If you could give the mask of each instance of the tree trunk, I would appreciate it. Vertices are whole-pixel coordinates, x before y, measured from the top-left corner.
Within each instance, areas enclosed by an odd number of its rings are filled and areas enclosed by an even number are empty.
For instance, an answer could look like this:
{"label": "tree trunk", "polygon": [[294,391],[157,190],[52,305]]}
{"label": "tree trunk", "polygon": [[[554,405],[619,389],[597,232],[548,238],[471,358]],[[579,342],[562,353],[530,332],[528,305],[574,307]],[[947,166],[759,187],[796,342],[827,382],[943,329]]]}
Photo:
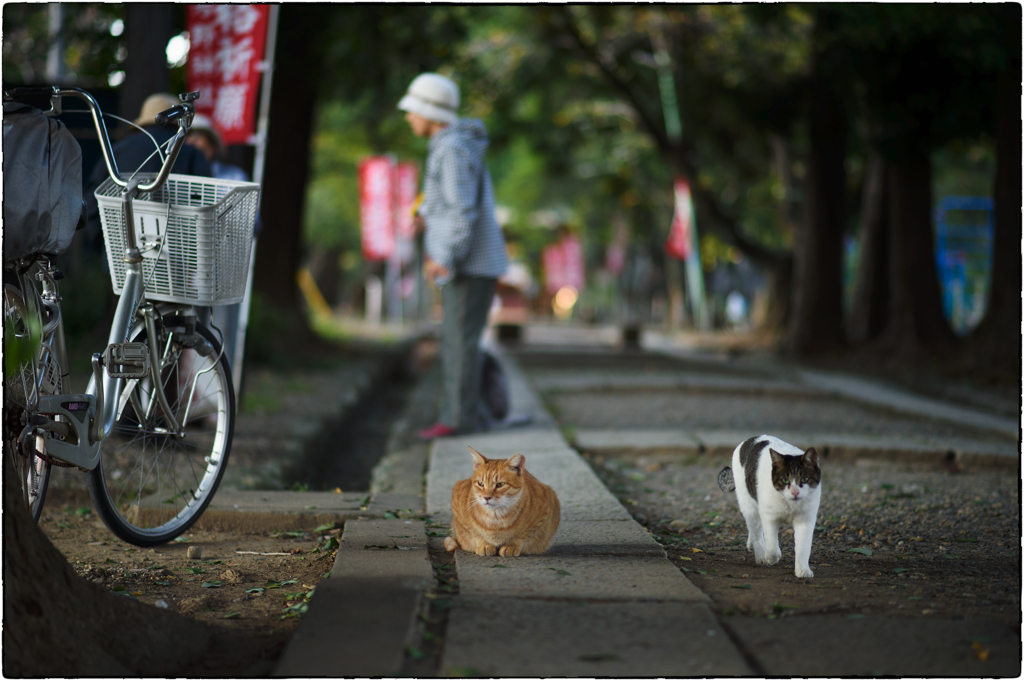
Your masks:
{"label": "tree trunk", "polygon": [[889,268],[889,310],[886,328],[879,340],[880,349],[905,357],[917,355],[923,350],[947,356],[956,348],[957,340],[942,312],[940,287],[935,264],[935,246],[932,225],[931,162],[927,151],[909,152],[889,165],[888,180],[890,193]]}
{"label": "tree trunk", "polygon": [[791,310],[787,331],[786,351],[793,354],[807,354],[841,346],[844,342],[842,312],[842,235],[846,219],[845,202],[845,181],[846,114],[842,99],[830,86],[826,78],[818,76],[812,86],[810,101],[810,135],[811,143],[803,220],[800,224],[794,247],[794,262]]}
{"label": "tree trunk", "polygon": [[166,48],[172,34],[174,5],[170,3],[130,3],[125,6],[125,43],[127,54],[125,62],[125,80],[120,92],[119,111],[122,117],[133,120],[137,117],[146,98],[152,94],[168,91],[169,75],[166,53]]}
{"label": "tree trunk", "polygon": [[3,677],[71,677],[180,676],[206,654],[211,639],[208,629],[175,613],[159,609],[113,593],[80,577],[32,520],[23,500],[9,454],[3,456],[3,534],[4,538]]}
{"label": "tree trunk", "polygon": [[261,214],[264,226],[259,238],[254,275],[254,287],[266,304],[286,314],[296,311],[298,303],[296,273],[300,265],[305,194],[310,162],[310,145],[319,73],[309,47],[318,40],[315,28],[325,22],[310,20],[311,7],[285,4],[280,8],[273,89],[271,100]]}
{"label": "tree trunk", "polygon": [[994,223],[991,292],[985,317],[965,345],[967,365],[977,369],[999,373],[1011,380],[1018,380],[1021,374],[1021,300],[1022,282],[1021,259],[1022,164],[1021,147],[1021,111],[1020,8],[1013,5],[1011,20],[1007,22],[1010,48],[1016,55],[1006,70],[997,76],[996,87],[996,173],[994,187]]}
{"label": "tree trunk", "polygon": [[887,319],[888,289],[889,203],[885,161],[879,154],[873,153],[869,158],[866,165],[861,214],[859,259],[857,268],[855,291],[848,321],[848,338],[851,343],[860,344],[876,338],[883,330]]}

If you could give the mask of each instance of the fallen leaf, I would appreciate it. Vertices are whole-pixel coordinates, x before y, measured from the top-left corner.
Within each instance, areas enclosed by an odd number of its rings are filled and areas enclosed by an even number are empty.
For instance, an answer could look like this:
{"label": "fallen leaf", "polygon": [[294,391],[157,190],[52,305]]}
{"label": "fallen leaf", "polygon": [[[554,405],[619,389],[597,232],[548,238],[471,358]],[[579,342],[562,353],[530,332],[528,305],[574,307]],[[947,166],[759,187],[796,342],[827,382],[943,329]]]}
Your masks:
{"label": "fallen leaf", "polygon": [[677,556],[678,559],[686,561],[692,561],[692,558],[683,556]]}
{"label": "fallen leaf", "polygon": [[242,580],[241,575],[237,572],[233,570],[229,569],[220,574],[220,579],[230,584],[236,584]]}
{"label": "fallen leaf", "polygon": [[847,551],[849,553],[855,553],[870,556],[874,555],[872,549],[866,548],[854,548]]}
{"label": "fallen leaf", "polygon": [[242,613],[239,611],[233,611],[222,616],[223,619],[236,619],[241,618]]}
{"label": "fallen leaf", "polygon": [[748,590],[752,590],[753,586],[750,584],[746,584],[742,585],[734,585],[729,588]]}
{"label": "fallen leaf", "polygon": [[202,583],[200,587],[207,588],[218,588],[222,586],[224,582],[218,581],[208,581]]}
{"label": "fallen leaf", "polygon": [[990,648],[984,647],[980,642],[975,642],[972,646],[974,650],[974,658],[980,661],[984,662],[988,659],[990,652]]}
{"label": "fallen leaf", "polygon": [[703,553],[704,551],[695,547],[691,547],[690,549],[692,553]]}

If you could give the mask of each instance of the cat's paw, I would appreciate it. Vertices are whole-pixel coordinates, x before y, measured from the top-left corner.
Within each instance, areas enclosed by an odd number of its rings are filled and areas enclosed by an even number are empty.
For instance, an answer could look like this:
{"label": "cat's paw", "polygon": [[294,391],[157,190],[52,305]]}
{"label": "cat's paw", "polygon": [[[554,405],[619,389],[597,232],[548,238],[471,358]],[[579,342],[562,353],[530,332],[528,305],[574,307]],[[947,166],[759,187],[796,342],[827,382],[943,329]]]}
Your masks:
{"label": "cat's paw", "polygon": [[773,565],[779,562],[781,558],[781,552],[778,548],[773,551],[771,550],[767,550],[765,556],[765,565]]}
{"label": "cat's paw", "polygon": [[445,549],[449,552],[454,553],[459,547],[458,541],[453,537],[445,537],[444,541],[444,545]]}
{"label": "cat's paw", "polygon": [[496,555],[496,547],[491,545],[481,544],[476,548],[475,553],[481,556],[492,556]]}
{"label": "cat's paw", "polygon": [[501,547],[499,553],[502,556],[521,556],[521,547],[517,547],[511,546],[506,545]]}
{"label": "cat's paw", "polygon": [[814,575],[813,571],[811,570],[809,566],[801,566],[797,565],[795,569],[795,575],[799,578],[812,578]]}

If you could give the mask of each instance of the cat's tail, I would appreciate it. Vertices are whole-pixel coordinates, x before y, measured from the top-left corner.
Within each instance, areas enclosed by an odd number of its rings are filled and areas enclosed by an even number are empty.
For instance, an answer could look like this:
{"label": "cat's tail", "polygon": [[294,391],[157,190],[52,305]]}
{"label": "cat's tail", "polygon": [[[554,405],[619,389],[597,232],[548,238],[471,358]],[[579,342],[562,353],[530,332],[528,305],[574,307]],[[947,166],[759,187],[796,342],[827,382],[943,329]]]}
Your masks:
{"label": "cat's tail", "polygon": [[718,484],[722,490],[728,493],[734,492],[736,488],[732,468],[726,465],[720,472],[718,476]]}

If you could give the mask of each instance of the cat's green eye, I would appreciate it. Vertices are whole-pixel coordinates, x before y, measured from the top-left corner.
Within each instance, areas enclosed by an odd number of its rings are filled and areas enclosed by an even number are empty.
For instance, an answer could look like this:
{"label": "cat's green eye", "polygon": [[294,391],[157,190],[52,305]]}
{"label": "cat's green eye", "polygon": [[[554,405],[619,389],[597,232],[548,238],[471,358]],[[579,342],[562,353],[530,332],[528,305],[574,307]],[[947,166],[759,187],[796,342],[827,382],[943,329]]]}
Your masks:
{"label": "cat's green eye", "polygon": [[802,484],[806,484],[809,482],[809,478],[805,476],[801,478],[801,482]]}
{"label": "cat's green eye", "polygon": [[503,482],[498,482],[495,484],[495,488],[499,488],[505,485],[505,483]]}
{"label": "cat's green eye", "polygon": [[477,483],[476,484],[481,487],[484,487],[484,483],[481,481],[477,481]]}

